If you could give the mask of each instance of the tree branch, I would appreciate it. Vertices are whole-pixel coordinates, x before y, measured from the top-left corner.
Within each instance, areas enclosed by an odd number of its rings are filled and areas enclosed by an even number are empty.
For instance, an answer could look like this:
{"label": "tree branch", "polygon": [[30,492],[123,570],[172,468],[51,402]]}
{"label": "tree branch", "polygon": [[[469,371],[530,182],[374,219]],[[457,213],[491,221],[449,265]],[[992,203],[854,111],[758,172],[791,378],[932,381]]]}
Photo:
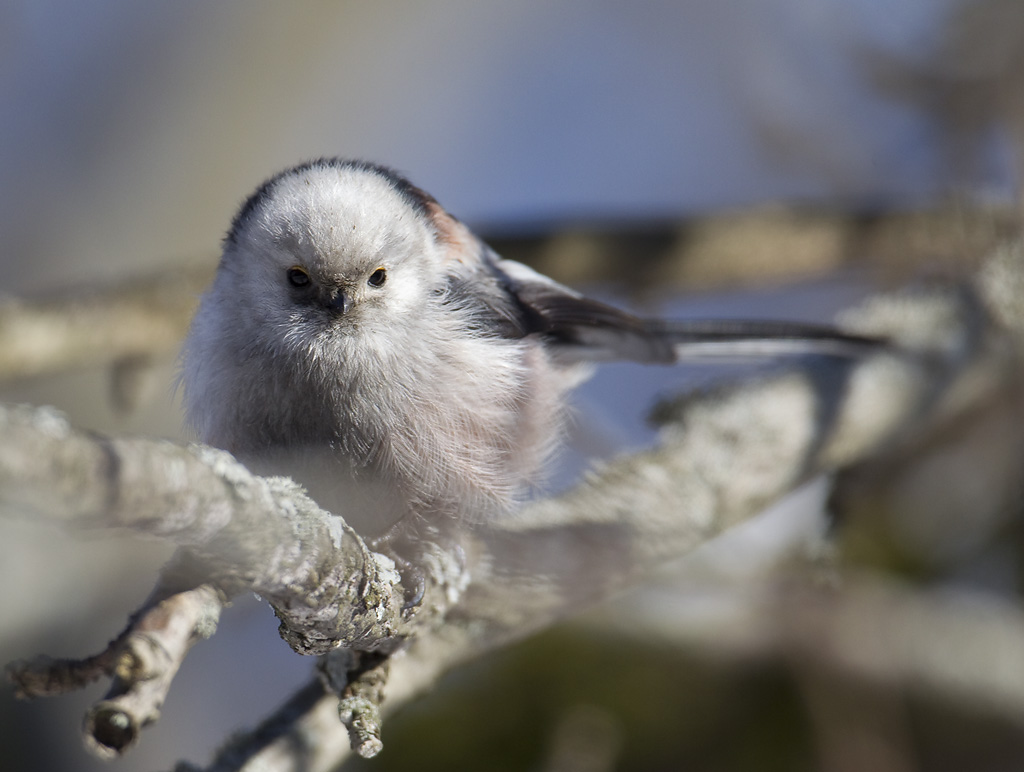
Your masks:
{"label": "tree branch", "polygon": [[119,362],[177,351],[190,322],[199,295],[212,279],[214,263],[208,262],[177,265],[172,270],[102,288],[75,291],[40,300],[10,299],[0,303],[0,380],[57,372],[74,366]]}
{"label": "tree branch", "polygon": [[357,647],[383,646],[394,640],[401,618],[402,590],[391,560],[370,551],[361,538],[340,518],[317,507],[296,484],[286,478],[263,478],[253,475],[227,453],[208,447],[138,439],[108,439],[75,430],[52,409],[0,406],[0,506],[8,513],[31,513],[34,519],[56,521],[75,528],[124,528],[189,548],[204,582],[214,583],[230,597],[245,588],[262,596],[273,605],[282,623],[282,635],[299,653],[319,654],[341,644]]}
{"label": "tree branch", "polygon": [[195,589],[175,594],[151,607],[131,622],[124,640],[117,646],[118,657],[113,673],[115,677],[107,695],[90,709],[86,716],[84,734],[91,748],[101,757],[112,758],[122,753],[137,741],[143,728],[157,720],[163,703],[172,681],[186,655],[194,643],[213,634],[223,603],[220,593],[208,584]]}
{"label": "tree branch", "polygon": [[[605,464],[566,495],[535,503],[514,519],[471,529],[456,545],[425,545],[421,558],[426,590],[419,606],[405,609],[399,574],[338,516],[321,510],[291,480],[255,477],[227,454],[209,448],[138,439],[108,439],[76,431],[51,409],[0,407],[0,513],[27,514],[75,528],[123,528],[178,544],[184,550],[162,582],[176,594],[210,586],[226,597],[245,589],[266,597],[280,617],[282,635],[298,652],[318,654],[336,650],[325,662],[325,680],[335,695],[305,689],[288,708],[290,727],[279,723],[233,742],[209,769],[272,769],[330,770],[346,752],[323,721],[338,722],[338,695],[354,742],[367,755],[379,749],[379,711],[388,669],[386,712],[413,697],[456,663],[536,630],[626,586],[745,519],[812,476],[858,462],[916,432],[963,413],[1005,387],[1019,362],[1021,304],[997,276],[1024,274],[1021,248],[998,253],[983,272],[977,293],[967,287],[878,296],[849,318],[858,331],[889,334],[897,346],[855,360],[820,357],[797,360],[759,376],[666,402],[655,413],[663,428],[657,448]],[[175,626],[171,656],[157,668],[168,683],[198,628],[194,615],[180,611],[190,622]],[[167,686],[162,680],[138,711],[140,725],[151,718]],[[146,617],[143,613],[112,646],[120,657]],[[1008,336],[990,326],[989,310],[1012,332]],[[383,669],[367,654],[389,655]],[[330,662],[356,653],[360,662]]]}

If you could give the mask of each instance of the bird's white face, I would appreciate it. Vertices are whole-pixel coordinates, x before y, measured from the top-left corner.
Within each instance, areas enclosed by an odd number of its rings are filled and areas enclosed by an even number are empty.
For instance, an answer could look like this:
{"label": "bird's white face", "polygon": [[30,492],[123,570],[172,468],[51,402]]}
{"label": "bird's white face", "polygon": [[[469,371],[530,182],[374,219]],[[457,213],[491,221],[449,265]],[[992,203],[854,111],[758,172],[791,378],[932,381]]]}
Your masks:
{"label": "bird's white face", "polygon": [[436,268],[441,257],[429,217],[387,179],[374,172],[356,167],[315,166],[278,179],[240,216],[229,238],[214,291],[233,299],[241,325],[277,338],[277,345],[307,346],[373,329],[386,329],[415,314],[437,290],[444,273]]}
{"label": "bird's white face", "polygon": [[[182,377],[189,420],[203,440],[235,450],[347,437],[371,419],[355,411],[378,412],[397,383],[397,394],[420,380],[438,340],[447,341],[460,319],[445,311],[453,238],[460,227],[426,194],[381,167],[326,160],[298,167],[270,180],[249,199],[232,224],[214,285],[202,300],[184,349]],[[353,394],[366,395],[358,404]]]}

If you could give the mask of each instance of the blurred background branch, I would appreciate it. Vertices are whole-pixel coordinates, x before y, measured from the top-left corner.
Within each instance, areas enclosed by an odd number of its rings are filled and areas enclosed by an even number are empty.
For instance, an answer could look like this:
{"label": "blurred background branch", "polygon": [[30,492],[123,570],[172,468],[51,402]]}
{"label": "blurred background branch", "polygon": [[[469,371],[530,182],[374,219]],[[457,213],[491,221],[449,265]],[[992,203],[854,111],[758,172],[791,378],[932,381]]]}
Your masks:
{"label": "blurred background branch", "polygon": [[95,364],[108,365],[149,359],[176,353],[195,308],[197,295],[213,280],[213,262],[201,266],[187,265],[176,266],[174,270],[99,286],[80,287],[73,292],[61,291],[37,300],[9,299],[0,303],[0,379],[14,379],[54,373]]}
{"label": "blurred background branch", "polygon": [[[738,285],[786,283],[845,269],[869,267],[895,281],[925,268],[932,274],[962,275],[977,267],[978,258],[1015,233],[1019,220],[1015,211],[1004,207],[949,207],[912,213],[866,216],[808,211],[778,206],[689,219],[670,227],[647,227],[641,230],[582,228],[543,238],[497,236],[489,241],[501,255],[532,265],[566,283],[597,282],[626,287],[637,296],[687,289],[720,290]],[[12,298],[0,301],[0,380],[20,379],[94,365],[124,367],[177,353],[200,294],[212,282],[215,260],[183,262],[168,270],[52,293],[38,293],[38,299]]]}

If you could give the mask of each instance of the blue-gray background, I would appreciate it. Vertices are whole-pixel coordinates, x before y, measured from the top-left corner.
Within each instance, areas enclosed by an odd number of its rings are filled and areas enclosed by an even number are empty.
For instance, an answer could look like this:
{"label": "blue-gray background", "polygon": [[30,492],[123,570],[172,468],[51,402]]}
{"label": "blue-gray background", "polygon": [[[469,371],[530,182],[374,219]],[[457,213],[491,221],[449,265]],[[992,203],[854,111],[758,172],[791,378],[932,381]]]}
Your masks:
{"label": "blue-gray background", "polygon": [[[876,62],[956,79],[956,61],[943,55],[950,18],[967,3],[954,0],[689,0],[685,2],[481,2],[292,3],[255,7],[242,2],[135,3],[125,0],[91,3],[8,1],[0,9],[0,223],[5,289],[46,288],[211,251],[239,200],[265,176],[302,158],[338,154],[378,159],[406,172],[457,214],[472,224],[510,224],[539,219],[673,216],[771,199],[824,200],[871,206],[918,204],[946,191],[951,175],[942,128],[928,111],[879,88]],[[975,184],[988,189],[1004,186],[998,141]]]}
{"label": "blue-gray background", "polygon": [[[998,93],[980,105],[967,144],[945,119],[942,84],[961,85],[999,72],[1008,42],[994,39],[980,71],[946,54],[952,22],[967,0],[704,0],[615,3],[595,0],[283,3],[205,2],[139,3],[132,0],[86,3],[6,0],[0,11],[0,291],[33,294],[114,280],[186,259],[214,255],[234,208],[261,179],[288,164],[319,155],[359,156],[401,169],[474,228],[510,231],[575,223],[658,221],[767,201],[811,202],[854,209],[897,209],[932,204],[954,189],[987,198],[1012,195],[1013,135],[999,124]],[[52,568],[111,561],[99,547],[21,526],[5,531],[2,652],[24,657],[42,646],[56,654],[83,654],[101,645],[148,590],[150,554],[124,542],[125,571],[98,585]],[[277,641],[269,611],[236,614],[235,633],[196,648],[173,691],[162,722],[116,770],[157,769],[183,754],[202,762],[225,730],[211,719],[223,710],[232,725],[254,721],[304,677],[308,667]],[[110,431],[176,434],[181,421],[170,395],[168,362],[151,408],[136,417],[115,416],[105,404],[104,372],[84,372],[7,387],[1,396],[60,405],[79,423]],[[92,694],[33,705],[0,706],[0,722],[22,739],[41,729],[27,720],[38,715],[48,740],[26,745],[32,761],[0,760],[3,768],[93,769],[78,747],[76,716]],[[744,308],[775,314],[803,307],[820,316],[851,298],[849,288],[826,281],[793,293],[743,296]],[[581,396],[584,404],[612,400],[628,386],[634,424],[643,411],[632,371],[613,370]],[[1012,2],[987,2],[1006,19],[992,28],[1024,39]],[[17,585],[62,598],[63,606],[41,610]],[[704,298],[701,307],[719,311],[736,298]],[[908,81],[940,86],[926,93],[892,86]],[[649,394],[665,385],[653,379],[642,387]],[[639,437],[627,426],[622,442]]]}

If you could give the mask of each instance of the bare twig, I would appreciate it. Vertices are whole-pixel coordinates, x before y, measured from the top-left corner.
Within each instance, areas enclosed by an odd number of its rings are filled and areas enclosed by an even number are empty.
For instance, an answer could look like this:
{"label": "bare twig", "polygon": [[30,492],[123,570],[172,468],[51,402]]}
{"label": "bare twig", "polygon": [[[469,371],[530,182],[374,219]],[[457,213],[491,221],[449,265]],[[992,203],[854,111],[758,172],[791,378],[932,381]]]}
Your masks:
{"label": "bare twig", "polygon": [[77,690],[113,673],[121,642],[127,634],[127,629],[109,644],[101,653],[81,659],[56,659],[42,654],[29,660],[11,662],[5,669],[7,676],[15,686],[15,695],[21,698],[32,698],[58,695]]}
{"label": "bare twig", "polygon": [[265,770],[307,772],[317,769],[330,770],[317,761],[322,758],[342,758],[349,749],[349,738],[339,725],[336,698],[325,694],[324,687],[320,680],[312,679],[253,731],[237,735],[224,745],[209,766],[201,768],[188,762],[180,762],[175,768],[175,772],[228,772],[248,768],[261,768]]}
{"label": "bare twig", "polygon": [[341,698],[338,709],[340,719],[349,731],[352,749],[362,756],[368,758],[375,756],[382,748],[381,736],[381,711],[389,670],[389,657],[346,650],[337,650],[321,658],[320,669],[325,685]]}
{"label": "bare twig", "polygon": [[15,685],[19,697],[50,696],[78,689],[104,676],[113,676],[113,682],[107,695],[90,709],[85,719],[84,734],[89,747],[101,756],[109,758],[121,753],[136,742],[143,728],[157,720],[165,697],[184,658],[194,643],[213,635],[225,598],[215,587],[205,585],[179,592],[172,589],[166,577],[147,601],[131,618],[125,630],[97,655],[81,660],[54,660],[45,656],[8,665],[5,672]]}
{"label": "bare twig", "polygon": [[121,753],[137,741],[142,729],[159,718],[160,710],[173,679],[186,655],[194,643],[213,634],[223,603],[221,595],[212,586],[204,585],[192,590],[175,594],[155,604],[131,622],[128,634],[118,647],[114,681],[106,697],[91,708],[86,717],[84,733],[92,748],[100,755],[109,758]]}

